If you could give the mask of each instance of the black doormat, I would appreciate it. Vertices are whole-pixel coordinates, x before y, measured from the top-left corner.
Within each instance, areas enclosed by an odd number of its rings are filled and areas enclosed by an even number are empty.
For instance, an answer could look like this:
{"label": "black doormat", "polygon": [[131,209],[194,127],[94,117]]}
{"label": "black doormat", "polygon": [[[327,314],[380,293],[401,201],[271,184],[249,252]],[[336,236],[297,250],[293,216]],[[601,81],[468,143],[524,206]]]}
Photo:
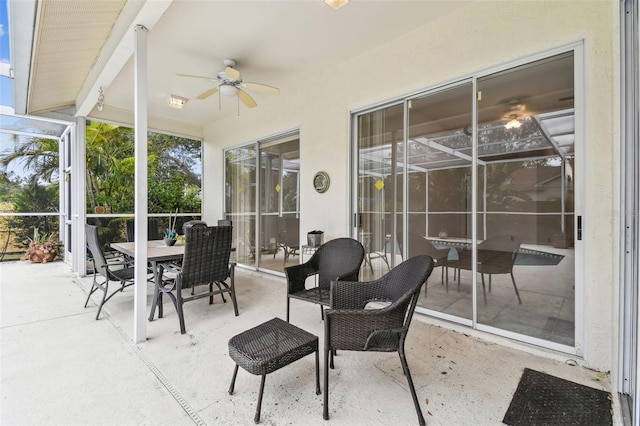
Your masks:
{"label": "black doormat", "polygon": [[544,425],[596,425],[601,426],[612,425],[611,402],[611,397],[610,393],[582,385],[530,369],[526,367],[503,421],[506,425],[529,425],[533,426]]}

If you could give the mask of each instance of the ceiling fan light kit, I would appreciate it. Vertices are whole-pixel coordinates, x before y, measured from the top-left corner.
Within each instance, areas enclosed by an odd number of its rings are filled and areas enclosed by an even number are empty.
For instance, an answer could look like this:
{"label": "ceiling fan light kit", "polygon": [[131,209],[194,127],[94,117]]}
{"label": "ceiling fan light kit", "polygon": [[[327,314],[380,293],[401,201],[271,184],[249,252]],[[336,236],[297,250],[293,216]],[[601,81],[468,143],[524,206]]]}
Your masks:
{"label": "ceiling fan light kit", "polygon": [[238,88],[232,85],[228,84],[222,84],[219,88],[220,94],[230,97],[235,97],[238,93]]}
{"label": "ceiling fan light kit", "polygon": [[508,130],[521,128],[522,124],[521,120],[526,116],[525,114],[526,110],[525,105],[519,102],[520,100],[516,98],[510,101],[507,111],[503,116],[503,119],[508,121],[504,126]]}

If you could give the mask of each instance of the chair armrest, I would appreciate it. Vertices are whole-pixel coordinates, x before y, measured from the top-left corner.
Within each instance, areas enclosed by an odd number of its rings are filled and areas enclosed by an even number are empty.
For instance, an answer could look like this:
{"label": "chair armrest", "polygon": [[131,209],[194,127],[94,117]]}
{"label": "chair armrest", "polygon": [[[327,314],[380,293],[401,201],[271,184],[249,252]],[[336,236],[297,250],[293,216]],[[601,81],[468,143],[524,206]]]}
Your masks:
{"label": "chair armrest", "polygon": [[367,303],[373,301],[382,301],[380,292],[382,281],[378,280],[369,282],[347,281],[341,281],[331,281],[330,286],[330,308],[335,309],[364,309]]}
{"label": "chair armrest", "polygon": [[325,341],[331,349],[356,350],[367,350],[371,349],[382,350],[397,350],[399,339],[408,330],[403,326],[404,314],[404,307],[391,305],[378,309],[331,309],[325,310]]}
{"label": "chair armrest", "polygon": [[317,274],[318,272],[315,266],[307,262],[302,264],[290,266],[285,268],[285,271],[287,279],[287,283],[288,287],[287,294],[292,294],[301,291],[305,290],[305,285],[306,279],[310,276]]}

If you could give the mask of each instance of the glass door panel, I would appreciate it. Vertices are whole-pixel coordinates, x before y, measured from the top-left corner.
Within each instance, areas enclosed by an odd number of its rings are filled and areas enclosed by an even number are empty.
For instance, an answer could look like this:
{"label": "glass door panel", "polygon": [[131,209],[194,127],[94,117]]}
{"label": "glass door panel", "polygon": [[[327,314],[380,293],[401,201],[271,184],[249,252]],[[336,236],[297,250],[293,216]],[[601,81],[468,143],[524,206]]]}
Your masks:
{"label": "glass door panel", "polygon": [[259,265],[264,266],[265,261],[269,258],[275,258],[277,243],[278,231],[277,226],[279,211],[279,200],[280,180],[281,162],[279,154],[272,146],[271,148],[260,149],[260,215],[261,219],[260,240],[260,260]]}
{"label": "glass door panel", "polygon": [[419,307],[466,319],[471,319],[473,302],[472,288],[465,283],[458,286],[454,279],[454,270],[448,266],[458,260],[458,249],[465,246],[471,237],[471,164],[472,84],[468,83],[410,100],[408,106],[408,118],[409,128],[407,162],[406,166],[408,187],[407,219],[408,257],[423,254],[431,255],[436,262],[436,266],[424,289],[418,302]]}
{"label": "glass door panel", "polygon": [[256,266],[256,246],[255,242],[256,226],[256,174],[257,158],[255,145],[250,145],[245,147],[227,150],[225,154],[225,210],[227,218],[233,221],[233,239],[232,246],[236,248],[236,263],[252,266]]}
{"label": "glass door panel", "polygon": [[271,271],[284,272],[284,267],[299,263],[300,240],[299,223],[299,147],[299,139],[296,133],[295,137],[290,136],[266,143],[260,144],[260,225],[260,250],[259,267]]}
{"label": "glass door panel", "polygon": [[[478,299],[477,323],[564,345],[575,346],[575,330],[574,193],[574,72],[573,53],[569,52],[478,79],[479,98],[478,102],[477,233],[477,272]],[[471,285],[472,269],[470,260],[460,271],[461,285]]]}
{"label": "glass door panel", "polygon": [[365,258],[361,274],[361,280],[375,279],[383,275],[400,260],[401,249],[398,243],[398,235],[402,235],[402,188],[403,158],[402,141],[404,137],[403,126],[403,105],[400,104],[362,115],[357,118],[358,138],[357,144],[358,172],[358,194],[357,198],[358,238],[365,248]]}

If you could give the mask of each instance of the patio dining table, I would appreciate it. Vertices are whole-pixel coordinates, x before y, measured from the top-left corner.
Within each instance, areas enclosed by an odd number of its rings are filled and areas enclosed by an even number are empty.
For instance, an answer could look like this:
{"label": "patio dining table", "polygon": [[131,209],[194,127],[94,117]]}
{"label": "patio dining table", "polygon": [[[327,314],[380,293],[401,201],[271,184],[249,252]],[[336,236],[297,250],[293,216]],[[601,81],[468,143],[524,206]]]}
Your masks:
{"label": "patio dining table", "polygon": [[[157,285],[161,277],[158,274],[158,263],[174,261],[178,261],[182,259],[184,255],[184,243],[167,246],[164,242],[164,240],[151,240],[147,242],[147,259],[151,266],[154,276],[154,281]],[[135,242],[121,242],[119,243],[111,243],[111,248],[122,253],[127,256],[135,260]]]}
{"label": "patio dining table", "polygon": [[[158,264],[163,262],[180,261],[184,256],[185,243],[177,243],[172,246],[167,246],[164,242],[164,240],[151,240],[147,242],[147,259],[151,266],[154,276],[154,281],[157,285],[161,277],[158,274]],[[111,248],[135,260],[135,242],[120,242],[118,243],[111,243]],[[235,252],[235,247],[231,248],[232,253]]]}

